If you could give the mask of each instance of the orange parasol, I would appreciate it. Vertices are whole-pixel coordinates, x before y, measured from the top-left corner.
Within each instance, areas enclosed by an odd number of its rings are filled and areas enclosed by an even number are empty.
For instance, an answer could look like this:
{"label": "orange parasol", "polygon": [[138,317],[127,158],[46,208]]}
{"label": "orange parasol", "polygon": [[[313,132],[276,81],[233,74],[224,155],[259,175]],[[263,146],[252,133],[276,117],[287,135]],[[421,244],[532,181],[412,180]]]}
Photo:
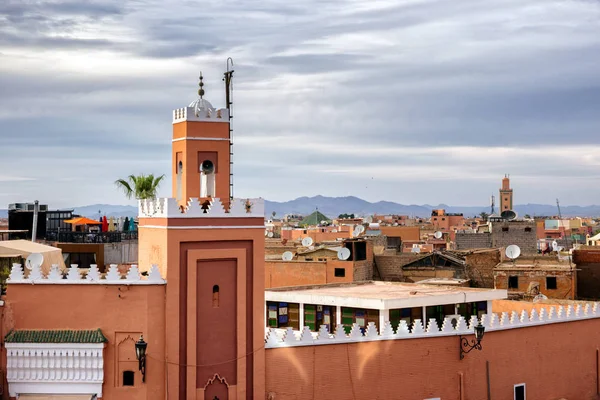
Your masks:
{"label": "orange parasol", "polygon": [[77,217],[79,218],[75,218],[68,220],[63,221],[67,223],[74,225],[102,225],[99,221],[91,219],[84,217]]}

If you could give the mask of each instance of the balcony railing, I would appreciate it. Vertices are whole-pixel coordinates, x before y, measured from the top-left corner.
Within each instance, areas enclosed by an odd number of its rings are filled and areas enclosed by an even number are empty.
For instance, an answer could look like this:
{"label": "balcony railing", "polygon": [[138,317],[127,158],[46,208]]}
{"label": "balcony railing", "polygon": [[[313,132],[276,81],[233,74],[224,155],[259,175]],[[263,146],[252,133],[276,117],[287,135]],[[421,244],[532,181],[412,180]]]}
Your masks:
{"label": "balcony railing", "polygon": [[46,233],[46,241],[53,241],[65,243],[116,243],[128,240],[138,240],[138,231],[112,232],[64,232],[50,231]]}

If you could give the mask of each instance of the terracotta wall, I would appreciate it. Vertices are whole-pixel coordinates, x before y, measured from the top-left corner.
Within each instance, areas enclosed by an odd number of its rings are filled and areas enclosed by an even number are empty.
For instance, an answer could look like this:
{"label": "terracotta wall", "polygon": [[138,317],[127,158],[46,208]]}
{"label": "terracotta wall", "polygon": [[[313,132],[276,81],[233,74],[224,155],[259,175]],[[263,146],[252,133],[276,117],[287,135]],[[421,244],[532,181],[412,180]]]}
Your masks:
{"label": "terracotta wall", "polygon": [[380,228],[381,234],[390,237],[400,237],[403,241],[410,240],[416,241],[420,240],[420,227],[416,226],[415,227],[399,226],[381,226]]}
{"label": "terracotta wall", "polygon": [[[577,295],[576,272],[572,271],[561,271],[551,270],[547,271],[541,270],[524,270],[524,271],[512,269],[506,270],[496,270],[494,273],[494,287],[497,289],[508,289],[508,282],[509,276],[518,276],[518,289],[510,289],[510,291],[529,293],[529,288],[531,284],[538,285],[540,292],[550,298],[563,299],[575,299]],[[546,282],[546,277],[556,277],[557,289],[547,289]]]}
{"label": "terracotta wall", "polygon": [[[104,353],[104,373],[103,398],[118,400],[153,400],[165,397],[165,285],[62,285],[35,285],[13,284],[8,286],[3,313],[3,332],[8,332],[12,329],[59,329],[90,330],[100,328],[108,340]],[[141,333],[148,344],[146,383],[142,384],[135,358],[134,342],[138,340]],[[123,370],[133,370],[135,374],[135,387],[120,387]]]}
{"label": "terracotta wall", "polygon": [[[271,288],[291,286],[317,285],[331,283],[353,282],[353,263],[348,261],[330,260],[325,262],[311,261],[292,261],[288,262],[282,261],[265,261],[265,288]],[[345,277],[335,277],[335,268],[345,268]]]}
{"label": "terracotta wall", "polygon": [[335,398],[340,400],[363,399],[419,399],[440,398],[446,400],[486,400],[488,387],[486,373],[488,366],[491,397],[495,400],[513,400],[514,384],[526,383],[527,399],[596,399],[598,377],[597,356],[597,345],[600,340],[600,320],[594,319],[486,333],[482,342],[483,350],[470,352],[463,360],[459,360],[459,336],[356,343],[271,349],[266,350],[266,385],[268,398],[279,400],[305,399],[324,400]]}

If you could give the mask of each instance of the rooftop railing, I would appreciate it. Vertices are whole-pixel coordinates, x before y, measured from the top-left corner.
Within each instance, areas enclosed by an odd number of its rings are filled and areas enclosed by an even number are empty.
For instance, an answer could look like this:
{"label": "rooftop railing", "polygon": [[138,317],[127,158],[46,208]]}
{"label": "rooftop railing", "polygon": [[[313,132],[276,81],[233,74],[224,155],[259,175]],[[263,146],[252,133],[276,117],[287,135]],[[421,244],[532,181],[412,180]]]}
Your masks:
{"label": "rooftop railing", "polygon": [[112,232],[76,232],[68,231],[66,232],[50,231],[46,233],[46,241],[54,241],[64,243],[116,243],[129,240],[138,240],[138,231]]}

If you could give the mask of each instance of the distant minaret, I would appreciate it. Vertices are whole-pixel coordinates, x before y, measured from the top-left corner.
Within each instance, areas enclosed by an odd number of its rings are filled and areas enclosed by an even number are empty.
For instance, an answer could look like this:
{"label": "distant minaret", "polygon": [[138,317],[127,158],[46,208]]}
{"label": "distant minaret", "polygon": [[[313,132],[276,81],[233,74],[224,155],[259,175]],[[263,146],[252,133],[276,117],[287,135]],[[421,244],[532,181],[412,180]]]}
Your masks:
{"label": "distant minaret", "polygon": [[500,212],[502,212],[513,209],[513,191],[510,187],[510,182],[509,175],[505,175],[505,176],[502,180],[502,186],[499,191],[500,197]]}

